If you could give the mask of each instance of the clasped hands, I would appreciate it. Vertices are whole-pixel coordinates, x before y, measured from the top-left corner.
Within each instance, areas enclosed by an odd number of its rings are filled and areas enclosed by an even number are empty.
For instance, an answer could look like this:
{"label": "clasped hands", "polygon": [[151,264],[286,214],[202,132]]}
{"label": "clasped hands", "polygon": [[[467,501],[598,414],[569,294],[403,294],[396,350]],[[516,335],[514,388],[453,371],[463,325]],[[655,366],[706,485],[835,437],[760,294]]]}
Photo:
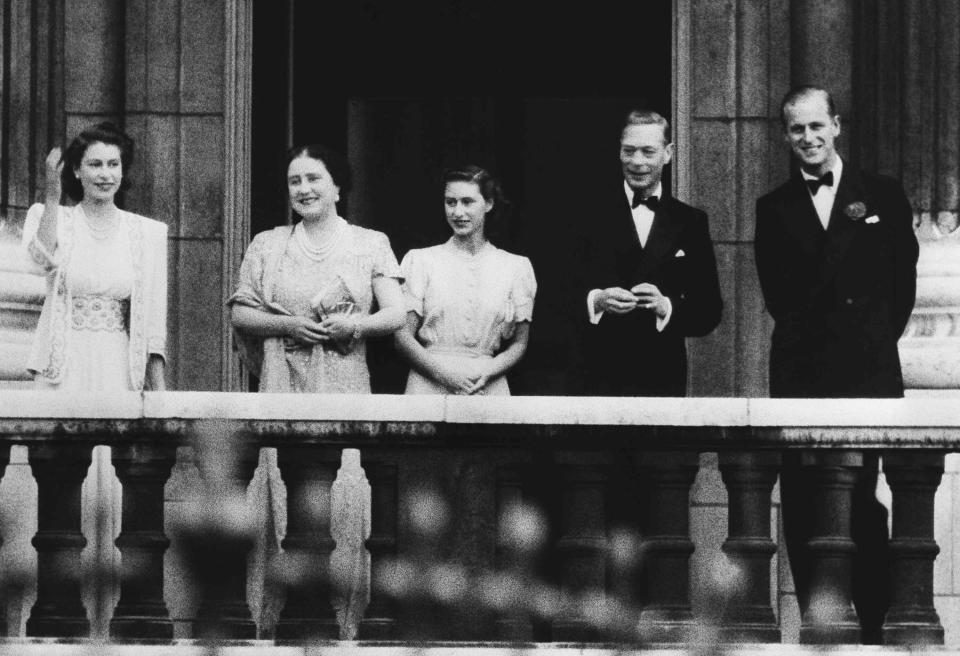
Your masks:
{"label": "clasped hands", "polygon": [[484,394],[486,386],[490,380],[490,376],[486,369],[488,360],[477,359],[474,370],[466,373],[455,368],[444,365],[437,365],[436,377],[438,382],[447,388],[452,394],[467,395]]}
{"label": "clasped hands", "polygon": [[286,335],[297,343],[303,345],[309,345],[323,343],[332,340],[348,340],[353,336],[356,329],[358,320],[351,315],[345,314],[331,315],[319,322],[303,316],[289,316],[286,331]]}
{"label": "clasped hands", "polygon": [[620,287],[612,287],[600,290],[595,299],[595,309],[600,312],[618,315],[626,314],[638,308],[654,312],[660,318],[664,318],[668,314],[669,302],[656,286],[650,283],[639,283],[628,290]]}

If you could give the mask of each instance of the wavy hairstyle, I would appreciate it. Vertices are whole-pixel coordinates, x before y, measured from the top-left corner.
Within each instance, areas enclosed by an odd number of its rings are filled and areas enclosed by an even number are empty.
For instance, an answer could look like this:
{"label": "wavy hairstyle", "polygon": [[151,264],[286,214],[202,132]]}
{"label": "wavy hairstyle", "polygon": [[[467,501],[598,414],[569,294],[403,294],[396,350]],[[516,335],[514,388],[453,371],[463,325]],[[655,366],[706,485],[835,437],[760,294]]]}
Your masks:
{"label": "wavy hairstyle", "polygon": [[467,182],[476,184],[481,195],[485,200],[493,202],[493,208],[486,214],[485,235],[489,240],[491,231],[499,236],[504,230],[503,224],[512,207],[512,203],[506,197],[498,180],[487,170],[476,165],[469,164],[445,170],[441,176],[441,192],[445,191],[446,185],[451,182]]}
{"label": "wavy hairstyle", "polygon": [[62,160],[64,164],[61,174],[62,189],[75,202],[83,201],[84,194],[82,184],[73,171],[80,166],[87,149],[94,143],[102,143],[116,146],[120,153],[122,169],[122,176],[119,191],[124,191],[130,188],[131,184],[129,174],[133,164],[134,142],[127,134],[111,122],[102,122],[85,129],[72,140],[62,155]]}

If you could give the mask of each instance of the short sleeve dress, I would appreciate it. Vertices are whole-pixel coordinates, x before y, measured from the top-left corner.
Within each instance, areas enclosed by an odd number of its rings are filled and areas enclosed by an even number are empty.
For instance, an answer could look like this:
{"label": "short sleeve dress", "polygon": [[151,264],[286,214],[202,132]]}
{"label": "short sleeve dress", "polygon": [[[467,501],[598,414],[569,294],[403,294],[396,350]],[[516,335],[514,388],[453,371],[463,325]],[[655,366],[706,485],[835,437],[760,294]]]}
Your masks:
{"label": "short sleeve dress", "polygon": [[[401,270],[404,281],[403,290],[406,309],[420,315],[421,324],[416,337],[428,352],[448,360],[462,371],[468,372],[484,359],[490,359],[500,351],[503,343],[513,338],[518,323],[531,321],[537,285],[533,269],[528,258],[509,253],[488,243],[476,254],[464,253],[449,241],[434,247],[410,250],[402,261]],[[411,369],[407,383],[406,394],[441,394],[448,393],[442,386]],[[506,379],[502,376],[488,382],[485,393],[493,395],[506,395],[510,393]]]}
{"label": "short sleeve dress", "polygon": [[[385,234],[350,224],[338,217],[339,226],[335,236],[321,252],[311,246],[306,238],[301,224],[280,227],[258,234],[251,243],[241,265],[238,288],[228,301],[274,313],[319,318],[325,313],[341,312],[365,315],[370,314],[374,302],[372,282],[382,276],[401,279],[399,266]],[[241,355],[260,380],[260,390],[266,392],[345,393],[370,393],[370,383],[364,342],[299,346],[281,337],[261,338],[238,332]]]}

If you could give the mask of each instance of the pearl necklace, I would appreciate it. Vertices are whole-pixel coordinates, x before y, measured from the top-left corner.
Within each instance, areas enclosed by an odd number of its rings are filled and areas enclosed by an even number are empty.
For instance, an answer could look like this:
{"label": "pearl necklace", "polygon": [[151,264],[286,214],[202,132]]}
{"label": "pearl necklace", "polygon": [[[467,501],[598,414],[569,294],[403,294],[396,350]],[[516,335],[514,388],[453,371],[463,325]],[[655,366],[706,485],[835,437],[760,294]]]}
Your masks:
{"label": "pearl necklace", "polygon": [[119,218],[119,213],[116,209],[112,214],[110,218],[97,222],[92,221],[85,212],[81,204],[76,205],[92,237],[99,241],[104,241],[112,237],[120,223]]}
{"label": "pearl necklace", "polygon": [[302,224],[298,224],[294,231],[294,237],[302,250],[309,258],[315,261],[321,261],[325,259],[333,252],[338,249],[345,233],[346,221],[339,217],[335,218],[336,223],[334,227],[329,230],[328,238],[318,244],[310,238]]}

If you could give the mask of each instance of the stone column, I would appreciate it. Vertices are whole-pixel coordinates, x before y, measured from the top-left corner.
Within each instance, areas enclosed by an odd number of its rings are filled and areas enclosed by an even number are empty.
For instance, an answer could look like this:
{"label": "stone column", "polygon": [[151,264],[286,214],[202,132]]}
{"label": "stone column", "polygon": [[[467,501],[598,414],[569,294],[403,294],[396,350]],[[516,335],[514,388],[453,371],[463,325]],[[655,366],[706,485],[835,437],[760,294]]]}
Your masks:
{"label": "stone column", "polygon": [[856,132],[853,127],[856,110],[854,99],[854,0],[790,0],[790,37],[791,59],[790,73],[792,85],[810,84],[827,89],[833,97],[841,114],[843,130],[848,139],[844,153],[856,152],[857,144],[853,143]]}
{"label": "stone column", "polygon": [[942,645],[944,641],[944,630],[933,604],[933,567],[939,549],[934,539],[934,498],[944,470],[944,454],[933,452],[890,451],[883,456],[885,474],[893,493],[893,529],[890,547],[892,562],[892,601],[883,626],[884,645]]}
{"label": "stone column", "polygon": [[636,457],[643,488],[644,521],[641,527],[643,554],[641,569],[639,598],[643,600],[640,622],[641,638],[646,641],[679,643],[687,640],[694,625],[690,595],[690,557],[694,550],[689,528],[689,503],[690,491],[699,467],[699,453],[687,451],[683,452],[646,452]]}
{"label": "stone column", "polygon": [[181,543],[201,596],[193,636],[204,639],[253,639],[256,635],[256,627],[247,603],[246,587],[247,559],[254,542],[254,528],[246,497],[246,490],[256,469],[258,448],[244,441],[246,435],[231,435],[224,426],[213,426],[194,446],[201,485],[200,512],[182,530]]}
{"label": "stone column", "polygon": [[385,588],[386,578],[389,574],[389,561],[397,556],[397,516],[398,512],[397,493],[397,468],[395,464],[376,460],[368,461],[363,465],[371,488],[371,532],[366,544],[371,560],[371,584],[370,599],[365,615],[360,624],[360,639],[390,639],[396,637],[396,604]]}
{"label": "stone column", "polygon": [[287,581],[286,603],[277,626],[277,639],[282,640],[337,639],[339,631],[331,599],[331,577],[330,557],[335,545],[331,532],[331,487],[336,476],[338,451],[309,447],[278,447],[278,464],[288,491],[287,532],[282,544],[285,564],[284,577]]}
{"label": "stone column", "polygon": [[[4,472],[10,460],[10,446],[6,443],[0,443],[0,476]],[[5,594],[0,600],[0,612],[4,612],[4,617],[6,617],[6,604],[12,600]],[[7,636],[7,622],[0,620],[0,638]],[[0,532],[0,548],[3,544],[3,536]],[[18,598],[16,602],[20,601]]]}
{"label": "stone column", "polygon": [[[526,527],[514,525],[520,522],[530,521],[528,517],[523,517],[520,513],[524,508],[523,479],[523,468],[515,465],[503,465],[498,468],[496,487],[498,530],[498,539],[496,557],[498,570],[514,578],[517,589],[530,583],[532,576],[531,568],[533,555],[531,545],[521,543],[518,534]],[[533,627],[529,613],[521,606],[518,599],[496,618],[496,636],[497,640],[529,642],[533,639]]]}
{"label": "stone column", "polygon": [[741,580],[736,582],[737,590],[722,619],[722,634],[726,642],[780,642],[780,630],[770,602],[770,561],[777,548],[770,535],[771,493],[776,480],[781,460],[780,454],[773,452],[751,453],[720,453],[720,470],[728,491],[728,511],[729,533],[722,549],[737,567]]}
{"label": "stone column", "polygon": [[90,631],[90,624],[81,601],[80,554],[87,541],[81,533],[80,501],[82,484],[91,460],[91,448],[90,444],[62,442],[39,445],[30,450],[30,463],[38,488],[38,531],[32,542],[37,550],[37,598],[26,626],[27,636],[62,637],[87,637]]}
{"label": "stone column", "polygon": [[176,458],[176,443],[159,434],[156,443],[113,446],[113,464],[123,487],[121,532],[116,543],[121,552],[121,581],[120,598],[110,625],[110,632],[113,637],[125,639],[144,638],[169,640],[173,638],[173,626],[163,597],[164,555],[170,543],[164,532],[164,488]]}
{"label": "stone column", "polygon": [[853,492],[856,479],[856,469],[862,466],[862,454],[854,452],[828,451],[830,452],[804,454],[802,463],[805,474],[812,482],[813,523],[810,537],[806,544],[809,561],[809,586],[807,607],[802,610],[800,641],[806,644],[854,644],[860,641],[861,629],[852,601],[852,560],[856,547],[852,538],[851,525]]}
{"label": "stone column", "polygon": [[920,228],[921,247],[918,268],[916,304],[904,335],[899,344],[905,387],[909,390],[960,390],[960,299],[960,231],[944,235],[931,220],[925,219]]}
{"label": "stone column", "polygon": [[553,620],[551,634],[554,642],[580,642],[597,640],[599,631],[584,615],[582,604],[585,595],[604,595],[606,573],[605,556],[606,535],[604,494],[607,479],[606,468],[591,454],[565,454],[560,455],[561,492],[562,496],[561,535],[555,546],[560,569],[560,614]]}

